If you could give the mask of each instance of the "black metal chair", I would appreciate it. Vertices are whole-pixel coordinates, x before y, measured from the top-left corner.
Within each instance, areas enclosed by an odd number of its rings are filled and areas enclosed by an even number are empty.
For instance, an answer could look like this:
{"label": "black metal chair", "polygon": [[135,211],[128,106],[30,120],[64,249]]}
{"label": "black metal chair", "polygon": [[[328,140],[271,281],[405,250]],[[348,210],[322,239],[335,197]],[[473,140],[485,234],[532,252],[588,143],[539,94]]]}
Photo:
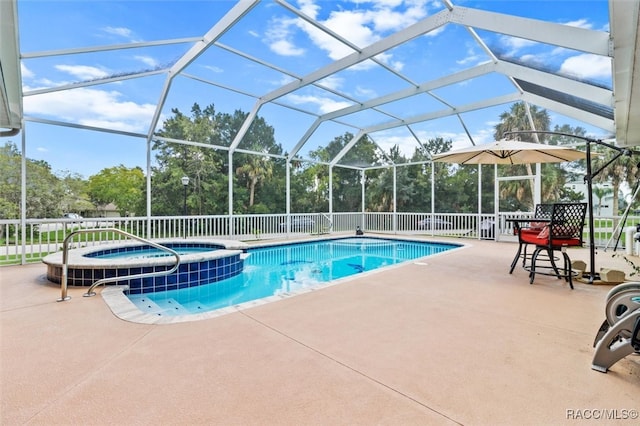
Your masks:
{"label": "black metal chair", "polygon": [[[526,269],[530,272],[530,283],[533,283],[536,273],[541,273],[547,275],[554,275],[569,282],[571,289],[573,289],[571,260],[566,252],[566,248],[582,246],[583,242],[583,231],[588,203],[554,203],[552,207],[550,223],[537,235],[530,233],[522,234],[522,239],[529,244],[535,244],[536,248],[532,254],[531,263]],[[555,264],[554,252],[561,252],[564,262],[562,272]],[[544,259],[551,265],[537,265],[538,258],[541,252],[548,254],[548,259]]]}
{"label": "black metal chair", "polygon": [[516,233],[518,237],[518,250],[511,264],[509,273],[511,274],[517,264],[520,257],[522,257],[522,266],[524,267],[528,258],[527,255],[527,247],[529,243],[522,238],[522,236],[527,234],[537,236],[548,223],[537,222],[536,219],[541,220],[551,220],[552,204],[536,204],[534,211],[534,217],[529,221],[523,221],[522,223],[528,223],[528,226],[522,226],[520,221],[514,222],[514,233]]}

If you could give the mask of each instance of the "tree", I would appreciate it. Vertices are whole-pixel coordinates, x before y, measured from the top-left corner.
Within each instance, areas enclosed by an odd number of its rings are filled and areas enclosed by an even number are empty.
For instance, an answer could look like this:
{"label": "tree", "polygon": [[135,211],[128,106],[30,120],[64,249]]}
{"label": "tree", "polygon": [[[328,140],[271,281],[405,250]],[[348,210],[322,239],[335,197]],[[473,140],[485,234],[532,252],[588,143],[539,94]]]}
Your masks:
{"label": "tree", "polygon": [[611,188],[603,187],[594,187],[593,190],[593,195],[595,195],[598,199],[598,209],[597,214],[601,215],[602,202],[604,197],[614,192]]}
{"label": "tree", "polygon": [[[157,166],[152,168],[152,215],[182,215],[182,203],[176,203],[182,198],[184,189],[180,180],[183,175],[190,178],[187,200],[188,211],[198,214],[225,214],[228,209],[228,170],[235,170],[234,179],[233,210],[240,213],[246,213],[256,204],[262,204],[261,210],[268,209],[273,210],[282,209],[281,196],[277,191],[266,191],[260,195],[256,188],[261,185],[266,185],[275,172],[279,176],[285,172],[274,169],[270,173],[254,175],[256,168],[249,174],[250,167],[246,165],[256,160],[255,155],[243,152],[233,154],[233,164],[229,164],[229,157],[226,150],[232,143],[249,114],[236,109],[233,114],[216,113],[213,103],[202,110],[196,102],[192,107],[190,116],[183,115],[178,109],[172,109],[173,116],[166,120],[157,135],[172,139],[196,142],[198,146],[155,140],[153,147],[156,152]],[[256,116],[238,147],[244,150],[256,150],[257,158],[261,158],[260,153],[282,154],[282,147],[275,142],[274,131],[261,117]],[[274,162],[272,166],[284,169],[283,162]]]}
{"label": "tree", "polygon": [[64,194],[63,198],[60,201],[60,206],[63,212],[75,212],[85,214],[96,209],[95,205],[91,201],[88,192],[88,182],[80,175],[67,170],[57,173],[57,176],[60,181],[63,188]]}
{"label": "tree", "polygon": [[[368,192],[368,205],[372,211],[386,212],[393,211],[393,182],[394,168],[386,168],[381,171],[372,183]],[[415,181],[411,177],[409,167],[395,167],[396,183],[396,211],[410,211],[412,203],[416,197]],[[395,164],[399,164],[406,162],[404,157],[400,153],[399,147],[395,145],[390,150],[388,157]]]}
{"label": "tree", "polygon": [[639,168],[638,168],[637,159],[632,156],[620,156],[614,162],[603,168],[617,152],[604,147],[596,146],[593,151],[600,154],[592,159],[592,170],[596,172],[601,169],[603,170],[595,176],[594,181],[603,183],[610,182],[612,186],[613,198],[613,215],[619,215],[619,200],[617,194],[619,194],[621,185],[624,181],[633,188],[638,179]]}
{"label": "tree", "polygon": [[20,165],[21,155],[14,144],[8,141],[0,150],[0,217],[4,219],[18,218],[20,211]]}
{"label": "tree", "polygon": [[[233,162],[235,167],[234,186],[234,211],[246,213],[260,213],[284,211],[285,207],[285,198],[281,196],[282,190],[267,191],[268,186],[272,188],[274,178],[284,186],[285,172],[285,162],[267,154],[282,155],[283,151],[282,146],[276,142],[274,128],[267,123],[261,116],[255,116],[237,148],[242,152],[233,152]],[[233,114],[219,114],[216,118],[224,133],[230,135],[228,143],[231,143],[248,117],[248,113],[236,109]]]}
{"label": "tree", "polygon": [[[495,127],[495,131],[494,136],[497,140],[502,139],[504,134],[508,132],[515,131],[536,130],[541,131],[548,131],[550,127],[550,118],[547,111],[534,106],[529,107],[533,123],[530,123],[527,111],[527,105],[523,102],[517,102],[511,105],[510,112],[503,112],[500,116],[500,122]],[[517,139],[526,140],[535,140],[534,136],[529,136],[525,135],[514,135]],[[538,134],[537,138],[542,141],[547,139],[548,135]]]}
{"label": "tree", "polygon": [[[449,184],[451,177],[458,172],[459,166],[451,164],[441,163],[432,163],[428,166],[424,165],[415,176],[416,182],[416,192],[423,195],[420,199],[420,203],[417,211],[431,211],[431,174],[429,167],[433,168],[434,179],[435,205],[435,211],[452,211],[447,209],[456,203],[455,196],[450,193]],[[420,147],[415,149],[411,162],[431,160],[433,155],[449,151],[452,146],[452,141],[439,137],[425,141]]]}
{"label": "tree", "polygon": [[[527,105],[523,102],[517,102],[511,105],[510,112],[503,112],[500,116],[500,123],[495,126],[494,138],[497,140],[504,138],[504,134],[511,131],[524,131],[529,130],[548,131],[550,127],[550,118],[548,113],[545,109],[540,110],[535,106],[530,106],[527,112]],[[525,198],[525,188],[517,182],[511,182],[515,184],[507,186],[508,193],[502,195],[511,196],[515,195],[515,199],[521,204]],[[514,139],[525,140],[538,140],[543,141],[547,139],[546,134],[525,135],[516,134]],[[533,176],[531,164],[525,164],[526,175]],[[529,180],[529,194],[534,194],[534,185],[533,180]],[[524,209],[532,209],[533,205],[523,205]],[[521,167],[511,167],[512,171],[519,169]],[[531,117],[530,121],[528,112],[530,112]]]}
{"label": "tree", "polygon": [[325,164],[311,163],[295,160],[291,164],[290,196],[291,210],[295,212],[324,212],[328,211],[329,204],[328,200],[329,196],[329,183],[328,174],[329,166]]}
{"label": "tree", "polygon": [[250,153],[246,162],[236,169],[236,174],[240,177],[246,179],[250,194],[249,195],[249,208],[253,207],[256,188],[262,181],[271,179],[273,175],[273,166],[269,156],[265,156],[251,155]]}
{"label": "tree", "polygon": [[198,214],[221,214],[226,212],[228,196],[227,155],[217,148],[230,145],[229,138],[235,136],[229,133],[229,129],[220,126],[214,106],[210,105],[203,109],[197,104],[193,104],[190,118],[176,109],[172,109],[173,116],[165,120],[161,129],[157,131],[157,136],[211,145],[211,148],[155,140],[153,147],[157,166],[152,167],[152,203],[151,210],[153,215],[179,215],[183,214],[182,201],[185,189],[180,179],[185,175],[191,179],[187,190],[187,209]]}
{"label": "tree", "polygon": [[[357,169],[341,167],[333,167],[333,210],[337,212],[356,211],[361,211],[361,171]],[[381,163],[377,150],[377,146],[365,135],[350,149],[340,161],[339,164],[348,165],[354,167],[367,167]],[[310,157],[320,162],[328,162],[334,159],[355,136],[346,131],[344,134],[335,138],[326,146],[310,152]],[[326,188],[326,195],[323,199],[328,199],[328,167],[320,164],[312,168],[317,172],[315,186],[320,191]]]}
{"label": "tree", "polygon": [[[33,160],[26,158],[26,218],[37,218],[60,217],[62,213],[59,201],[65,198],[65,190],[58,177],[53,174],[49,164],[40,160]],[[8,219],[20,217],[21,185],[21,167],[22,155],[15,145],[10,141],[0,148],[0,217]]]}
{"label": "tree", "polygon": [[[574,199],[575,195],[566,190],[565,185],[568,179],[575,180],[584,169],[584,165],[579,162],[572,163],[549,163],[541,165],[541,197],[543,202],[549,202]],[[512,105],[511,110],[500,115],[501,122],[495,127],[495,135],[496,139],[502,138],[506,131],[528,130],[549,131],[550,118],[546,110],[531,106],[529,110],[533,121],[533,130],[529,121],[526,106],[522,101]],[[528,186],[523,185],[521,181],[511,181],[503,184],[500,191],[501,199],[501,205],[510,210],[528,210],[532,208],[534,184],[531,178]],[[518,139],[527,140],[538,140],[549,145],[570,145],[576,143],[576,138],[558,134],[536,133],[515,135]],[[579,126],[574,127],[566,124],[560,126],[556,125],[552,131],[569,135],[575,135],[579,138],[585,136],[586,130]],[[501,166],[502,171],[508,170],[511,175],[522,175],[524,170],[528,176],[533,176],[531,165],[526,164],[522,166]]]}
{"label": "tree", "polygon": [[139,213],[135,210],[140,206],[140,202],[143,197],[143,191],[145,184],[145,178],[142,169],[138,167],[128,168],[121,164],[121,165],[101,170],[98,174],[94,175],[89,178],[89,195],[92,201],[98,205],[105,205],[112,203],[116,205],[121,216]]}

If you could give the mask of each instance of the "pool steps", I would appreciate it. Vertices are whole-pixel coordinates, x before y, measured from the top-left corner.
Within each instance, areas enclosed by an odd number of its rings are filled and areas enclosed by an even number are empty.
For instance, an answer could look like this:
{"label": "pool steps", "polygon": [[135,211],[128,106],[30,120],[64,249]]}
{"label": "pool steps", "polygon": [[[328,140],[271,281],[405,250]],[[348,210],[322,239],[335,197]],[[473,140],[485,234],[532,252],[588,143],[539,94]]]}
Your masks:
{"label": "pool steps", "polygon": [[203,305],[200,301],[193,301],[186,304],[182,304],[172,298],[165,299],[154,301],[147,297],[133,298],[132,296],[131,300],[136,306],[141,311],[148,314],[161,315],[165,314],[172,315],[191,314],[189,313],[197,312],[198,307]]}

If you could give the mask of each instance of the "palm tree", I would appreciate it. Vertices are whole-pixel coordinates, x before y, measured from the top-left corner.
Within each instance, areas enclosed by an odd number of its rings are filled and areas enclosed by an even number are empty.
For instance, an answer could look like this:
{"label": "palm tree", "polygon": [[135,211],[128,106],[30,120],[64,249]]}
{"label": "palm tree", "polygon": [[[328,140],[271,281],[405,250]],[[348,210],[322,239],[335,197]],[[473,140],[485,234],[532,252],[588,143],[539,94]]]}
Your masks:
{"label": "palm tree", "polygon": [[527,105],[523,102],[517,102],[512,105],[509,112],[503,112],[500,116],[501,122],[496,125],[494,136],[497,139],[501,139],[505,133],[510,131],[527,130],[531,130],[548,131],[550,126],[550,118],[548,112],[535,106],[529,106],[529,109],[533,123],[530,122],[527,111]]}
{"label": "palm tree", "polygon": [[250,192],[249,197],[249,207],[253,206],[256,187],[263,180],[267,180],[271,178],[273,174],[273,166],[269,157],[257,155],[249,155],[248,161],[244,164],[236,169],[236,174],[239,176],[245,176],[247,180],[247,186]]}
{"label": "palm tree", "polygon": [[500,210],[513,211],[528,210],[532,204],[532,196],[527,185],[523,185],[521,181],[512,180],[508,180],[501,183],[499,189]]}
{"label": "palm tree", "polygon": [[611,188],[603,187],[594,187],[592,192],[598,199],[598,214],[600,217],[601,213],[602,201],[605,196],[614,192]]}
{"label": "palm tree", "polygon": [[542,167],[542,192],[541,197],[543,202],[558,201],[563,197],[564,185],[566,181],[565,173],[559,164],[554,163],[552,164],[544,164]]}
{"label": "palm tree", "polygon": [[[621,156],[613,162],[603,169],[599,174],[595,176],[594,181],[603,183],[610,182],[612,186],[612,191],[614,195],[613,200],[613,216],[618,215],[619,209],[619,203],[617,194],[619,194],[621,185],[624,181],[633,188],[638,179],[639,168],[633,156]],[[609,152],[608,155],[601,155],[593,159],[592,170],[597,171],[601,169],[616,152]]]}
{"label": "palm tree", "polygon": [[[535,106],[529,106],[523,102],[517,102],[512,105],[509,112],[503,112],[500,116],[500,122],[495,127],[494,138],[498,140],[503,138],[505,133],[512,131],[525,130],[529,130],[548,131],[550,127],[550,118],[548,112],[543,109],[539,109]],[[530,164],[525,164],[526,171],[528,175],[533,176],[533,172]],[[531,194],[535,193],[534,180],[529,180]],[[516,196],[523,193],[523,188],[516,189]],[[535,139],[537,135],[525,138],[526,139]],[[540,135],[539,139],[544,139],[544,135]],[[518,138],[523,140],[523,137]]]}

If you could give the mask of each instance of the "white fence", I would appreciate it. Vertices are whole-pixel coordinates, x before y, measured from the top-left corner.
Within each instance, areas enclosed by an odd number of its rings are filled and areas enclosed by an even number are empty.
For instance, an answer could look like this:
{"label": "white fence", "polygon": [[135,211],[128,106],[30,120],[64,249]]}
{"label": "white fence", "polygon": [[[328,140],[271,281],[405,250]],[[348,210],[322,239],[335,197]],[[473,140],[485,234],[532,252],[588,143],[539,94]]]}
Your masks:
{"label": "white fence", "polygon": [[[257,215],[243,215],[235,216],[221,215],[211,216],[87,219],[26,219],[24,239],[20,220],[0,220],[0,265],[19,264],[38,261],[48,254],[59,250],[64,237],[77,228],[102,229],[115,227],[144,238],[184,238],[197,237],[228,238],[246,241],[262,239],[286,238],[293,235],[310,234],[327,234],[352,231],[359,227],[365,231],[382,233],[448,236],[477,239],[495,239],[501,241],[515,241],[512,230],[506,219],[516,217],[531,217],[530,213],[512,213],[499,215],[497,223],[493,214],[426,213],[333,213]],[[595,217],[595,245],[613,247],[617,241],[611,237],[616,224],[620,221],[621,217]],[[117,241],[123,238],[120,234],[104,231],[79,235],[73,242],[73,246],[88,246]],[[625,227],[640,225],[640,216],[631,216],[626,219]],[[617,247],[621,250],[627,244],[624,231]],[[588,227],[585,227],[585,243],[588,244]]]}

